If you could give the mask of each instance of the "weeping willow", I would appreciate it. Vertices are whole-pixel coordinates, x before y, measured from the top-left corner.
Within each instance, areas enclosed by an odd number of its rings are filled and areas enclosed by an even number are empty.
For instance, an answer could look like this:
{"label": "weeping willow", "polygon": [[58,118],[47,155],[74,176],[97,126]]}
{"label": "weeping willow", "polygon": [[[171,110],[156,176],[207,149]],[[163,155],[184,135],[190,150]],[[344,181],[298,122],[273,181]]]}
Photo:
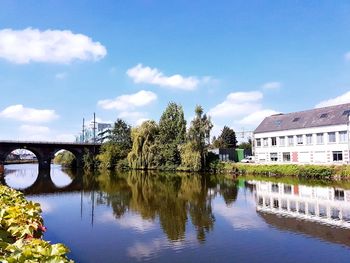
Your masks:
{"label": "weeping willow", "polygon": [[151,121],[146,121],[139,127],[132,129],[131,135],[133,143],[132,149],[130,153],[128,154],[128,158],[129,166],[134,169],[149,169],[156,168],[157,166],[158,147],[156,143],[156,139],[159,132],[159,128],[156,122],[149,120]]}

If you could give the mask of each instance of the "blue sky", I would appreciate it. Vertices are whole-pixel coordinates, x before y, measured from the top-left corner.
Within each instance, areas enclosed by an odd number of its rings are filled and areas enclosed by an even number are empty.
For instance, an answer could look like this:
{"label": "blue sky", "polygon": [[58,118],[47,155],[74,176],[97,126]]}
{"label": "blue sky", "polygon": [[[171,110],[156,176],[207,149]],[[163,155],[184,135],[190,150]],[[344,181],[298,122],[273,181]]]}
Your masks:
{"label": "blue sky", "polygon": [[350,102],[350,1],[218,1],[158,1],[154,0],[132,1],[2,1],[0,3],[0,103],[1,139],[25,139],[70,140],[81,130],[82,118],[90,120],[94,111],[102,121],[112,121],[119,117],[126,119],[130,124],[136,125],[147,119],[158,119],[169,101],[174,101],[183,105],[187,120],[192,119],[194,106],[200,103],[216,125],[212,133],[217,134],[225,124],[238,131],[254,129],[265,116],[278,112],[288,112],[341,103]]}

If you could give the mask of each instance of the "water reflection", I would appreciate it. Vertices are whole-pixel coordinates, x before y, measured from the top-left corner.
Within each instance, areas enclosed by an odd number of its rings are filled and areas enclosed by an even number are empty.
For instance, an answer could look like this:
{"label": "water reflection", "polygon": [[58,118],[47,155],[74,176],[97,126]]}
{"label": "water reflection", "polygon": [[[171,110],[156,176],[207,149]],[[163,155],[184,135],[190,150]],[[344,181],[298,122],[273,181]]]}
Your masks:
{"label": "water reflection", "polygon": [[350,226],[350,190],[332,187],[309,186],[303,185],[293,185],[275,182],[257,181],[250,181],[251,184],[255,186],[256,192],[256,208],[258,213],[267,223],[280,229],[302,233],[331,242],[339,243],[350,246],[349,232]]}
{"label": "water reflection", "polygon": [[[331,261],[335,254],[341,262],[350,259],[349,250],[350,244],[349,231],[350,191],[335,187],[308,186],[300,184],[285,184],[281,182],[250,180],[244,178],[234,179],[204,175],[145,172],[85,174],[56,168],[49,174],[38,174],[34,183],[29,183],[22,190],[30,199],[41,203],[45,223],[50,230],[44,236],[54,242],[65,242],[72,250],[71,257],[78,262],[130,262],[141,261],[164,262],[225,262],[229,259],[236,262],[296,262],[312,262]],[[315,251],[313,261],[304,253],[288,253],[292,251],[303,251],[306,247]],[[3,183],[8,182],[7,177],[16,176],[17,173],[7,173]],[[30,171],[30,166],[20,168]]]}

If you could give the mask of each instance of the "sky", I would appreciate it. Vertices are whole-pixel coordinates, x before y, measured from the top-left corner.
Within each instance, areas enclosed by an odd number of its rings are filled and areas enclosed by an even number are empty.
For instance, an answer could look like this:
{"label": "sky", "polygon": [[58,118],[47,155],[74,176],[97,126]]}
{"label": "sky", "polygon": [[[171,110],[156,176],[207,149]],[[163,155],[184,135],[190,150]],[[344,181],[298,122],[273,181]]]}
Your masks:
{"label": "sky", "polygon": [[285,113],[350,102],[350,1],[218,1],[156,0],[100,1],[0,0],[0,140],[39,140],[72,141],[82,128],[82,119],[91,120],[95,111],[98,120],[111,122],[120,117],[135,127],[148,119],[158,120],[169,102],[176,102],[183,106],[188,124],[194,116],[195,105],[201,105],[214,123],[212,135],[218,135],[225,124],[238,132],[253,131],[264,117],[281,112]]}

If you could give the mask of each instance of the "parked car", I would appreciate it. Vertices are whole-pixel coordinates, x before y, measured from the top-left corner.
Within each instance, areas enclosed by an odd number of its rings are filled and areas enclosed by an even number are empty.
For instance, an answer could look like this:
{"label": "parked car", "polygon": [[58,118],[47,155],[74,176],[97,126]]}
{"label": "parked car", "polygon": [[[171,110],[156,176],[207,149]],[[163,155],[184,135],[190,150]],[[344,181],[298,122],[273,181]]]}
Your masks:
{"label": "parked car", "polygon": [[254,163],[255,159],[254,160],[254,156],[246,156],[245,158],[240,161],[243,163]]}

